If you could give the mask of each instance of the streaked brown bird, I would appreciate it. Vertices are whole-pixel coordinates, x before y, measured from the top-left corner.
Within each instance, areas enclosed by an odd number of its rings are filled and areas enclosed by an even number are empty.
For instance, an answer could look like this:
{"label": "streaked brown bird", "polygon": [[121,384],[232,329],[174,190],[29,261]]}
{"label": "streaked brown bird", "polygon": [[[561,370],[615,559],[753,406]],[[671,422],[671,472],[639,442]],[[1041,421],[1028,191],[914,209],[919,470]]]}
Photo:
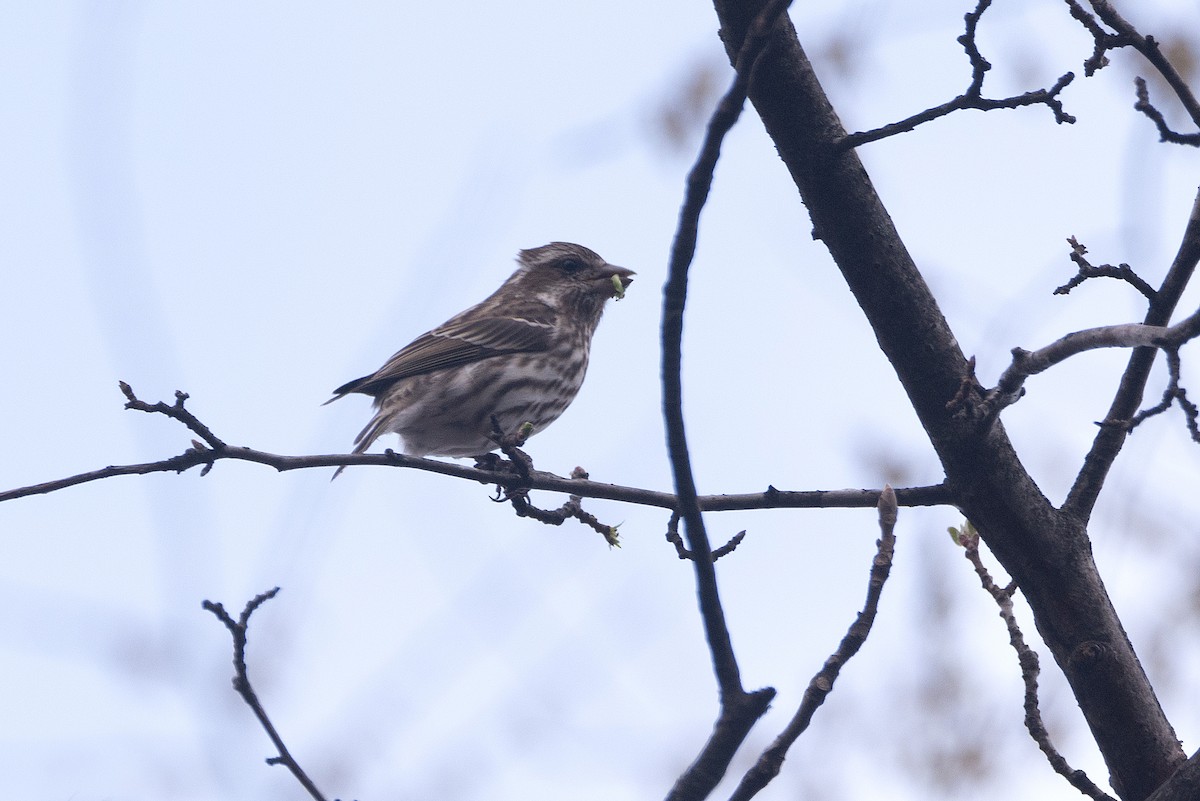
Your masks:
{"label": "streaked brown bird", "polygon": [[421,336],[392,356],[377,372],[340,385],[326,404],[353,392],[374,396],[376,414],[355,440],[354,454],[364,452],[381,436],[393,431],[402,437],[405,453],[414,456],[438,455],[456,457],[482,456],[498,447],[491,437],[493,414],[505,435],[528,423],[536,434],[558,418],[576,397],[588,366],[591,341],[608,298],[622,296],[634,272],[608,263],[591,249],[572,243],[556,242],[519,252],[517,269],[491,296]]}

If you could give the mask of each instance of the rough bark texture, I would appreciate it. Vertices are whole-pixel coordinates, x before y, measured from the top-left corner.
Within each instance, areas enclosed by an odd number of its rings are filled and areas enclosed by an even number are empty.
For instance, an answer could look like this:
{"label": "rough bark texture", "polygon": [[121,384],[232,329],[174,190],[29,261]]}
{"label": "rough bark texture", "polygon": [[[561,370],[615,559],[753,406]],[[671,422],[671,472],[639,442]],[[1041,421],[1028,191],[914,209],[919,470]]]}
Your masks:
{"label": "rough bark texture", "polygon": [[[950,487],[996,557],[1016,580],[1033,610],[1040,633],[1066,675],[1109,768],[1114,789],[1127,801],[1143,801],[1186,759],[1115,612],[1093,560],[1085,523],[1055,509],[1023,468],[1001,424],[984,425],[975,417],[947,407],[970,375],[968,365],[935,300],[903,244],[855,152],[839,152],[831,145],[845,134],[798,41],[792,23],[786,17],[778,22],[749,94],[810,212],[817,236],[826,244],[895,370],[943,464]],[[722,39],[732,60],[749,24],[763,4],[760,0],[716,0]]]}

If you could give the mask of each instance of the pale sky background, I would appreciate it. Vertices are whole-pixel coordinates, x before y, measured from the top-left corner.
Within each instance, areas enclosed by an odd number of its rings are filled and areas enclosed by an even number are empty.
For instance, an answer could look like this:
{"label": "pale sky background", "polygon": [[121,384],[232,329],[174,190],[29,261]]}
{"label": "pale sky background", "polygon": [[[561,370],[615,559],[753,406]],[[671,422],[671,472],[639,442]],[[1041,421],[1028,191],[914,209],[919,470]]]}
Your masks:
{"label": "pale sky background", "polygon": [[[528,446],[538,467],[565,475],[579,463],[597,480],[669,490],[659,409],[658,319],[667,255],[695,142],[673,149],[656,122],[699,68],[729,80],[712,9],[703,2],[163,3],[116,1],[0,3],[0,361],[9,383],[0,400],[0,489],[178,454],[192,437],[180,424],[121,409],[120,378],[151,402],[190,392],[189,408],[228,443],[288,454],[345,452],[370,413],[365,397],[320,407],[333,387],[372,370],[408,340],[490,293],[510,272],[517,249],[574,240],[639,273],[626,299],[605,313],[586,386],[568,414]],[[543,527],[489,501],[487,488],[421,472],[376,468],[290,472],[223,461],[210,473],[115,479],[0,505],[0,769],[8,798],[196,801],[303,797],[232,690],[229,635],[199,604],[209,598],[236,610],[261,590],[284,587],[251,623],[251,679],[288,744],[328,796],[346,799],[641,799],[662,797],[707,737],[718,708],[689,568],[663,540],[664,512],[588,500],[602,520],[623,523],[620,551],[583,526]],[[983,381],[995,381],[1012,346],[1038,347],[1074,328],[1141,319],[1139,296],[1117,283],[1092,282],[1065,299],[1049,293],[1073,274],[1064,238],[1077,235],[1097,262],[1129,262],[1156,285],[1173,253],[1197,187],[1197,153],[1167,146],[1132,108],[1134,59],[1119,55],[1114,66],[1063,95],[1078,124],[1057,127],[1046,108],[957,115],[860,151],[883,198]],[[686,326],[686,411],[698,482],[702,493],[937,483],[941,469],[824,247],[752,110],[728,139],[702,226]],[[901,510],[896,561],[875,632],[763,798],[953,798],[912,764],[984,744],[993,776],[984,797],[1076,798],[1022,733],[1020,677],[996,611],[944,531],[961,521],[951,509]],[[748,540],[718,571],[746,687],[776,686],[778,698],[741,753],[721,798],[792,714],[803,690],[860,608],[877,531],[874,510],[722,513],[707,518],[715,541],[747,528]],[[1200,455],[1175,411],[1139,430],[1118,463],[1093,529],[1101,571],[1188,753],[1200,746],[1200,625],[1194,608]],[[968,2],[797,4],[791,15],[814,56],[848,46],[849,71],[822,57],[820,71],[848,129],[872,128],[951,98],[967,85],[970,70],[957,42]],[[1125,353],[1090,354],[1035,380],[1003,421],[1046,495],[1060,502],[1110,400]],[[979,43],[994,64],[985,92],[994,97],[1038,88],[1079,67],[1092,45],[1059,3],[1021,0],[987,12]],[[1102,783],[1106,772],[1045,650],[1042,706],[1066,758]],[[1200,27],[1194,2],[1139,3],[1135,21],[1159,36]],[[951,698],[954,715],[913,720],[936,697]],[[951,622],[934,634],[927,621],[938,608]]]}

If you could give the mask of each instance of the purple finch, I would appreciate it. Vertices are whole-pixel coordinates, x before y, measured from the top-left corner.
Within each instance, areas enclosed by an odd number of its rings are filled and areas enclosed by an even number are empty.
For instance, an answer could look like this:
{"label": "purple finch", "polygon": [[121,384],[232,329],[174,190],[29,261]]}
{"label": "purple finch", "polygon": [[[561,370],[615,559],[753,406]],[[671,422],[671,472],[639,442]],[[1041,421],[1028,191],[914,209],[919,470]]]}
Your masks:
{"label": "purple finch", "polygon": [[577,244],[555,242],[518,253],[518,269],[488,298],[421,336],[392,356],[378,371],[339,386],[328,403],[353,392],[372,395],[377,413],[355,440],[354,454],[366,451],[380,436],[393,431],[402,437],[405,453],[414,456],[435,455],[457,457],[482,456],[498,447],[492,438],[492,416],[506,435],[527,424],[537,433],[558,418],[577,395],[588,365],[591,340],[608,298],[622,295],[635,273],[610,264],[593,251]]}

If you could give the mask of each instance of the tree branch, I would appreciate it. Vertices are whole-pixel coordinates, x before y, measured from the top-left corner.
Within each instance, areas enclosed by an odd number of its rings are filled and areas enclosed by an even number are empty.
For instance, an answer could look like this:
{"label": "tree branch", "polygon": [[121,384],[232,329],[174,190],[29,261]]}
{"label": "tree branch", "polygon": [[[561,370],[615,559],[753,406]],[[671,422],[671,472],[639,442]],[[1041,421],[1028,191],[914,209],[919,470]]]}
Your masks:
{"label": "tree branch", "polygon": [[[1200,104],[1187,83],[1162,52],[1156,40],[1151,36],[1144,36],[1117,12],[1108,0],[1088,0],[1098,17],[1115,32],[1111,33],[1104,30],[1076,0],[1066,0],[1072,15],[1092,34],[1095,43],[1093,55],[1085,63],[1085,71],[1089,76],[1108,63],[1106,51],[1123,47],[1130,47],[1137,51],[1151,64],[1173,91],[1194,124],[1200,128]],[[1153,121],[1159,131],[1161,141],[1200,146],[1200,133],[1182,134],[1170,130],[1161,112],[1151,104],[1145,81],[1140,77],[1135,80],[1137,95],[1135,108]]]}
{"label": "tree branch", "polygon": [[213,613],[228,629],[233,639],[235,676],[232,683],[235,690],[251,709],[277,750],[278,756],[267,758],[268,765],[284,765],[316,801],[325,801],[325,798],[292,755],[271,721],[252,687],[248,677],[248,669],[245,656],[249,618],[260,606],[277,595],[280,589],[276,587],[257,596],[247,603],[237,621],[233,620],[221,604],[206,600],[202,603],[203,608]]}
{"label": "tree branch", "polygon": [[737,122],[770,31],[781,21],[791,0],[769,0],[750,23],[733,60],[736,77],[709,121],[699,156],[691,169],[671,252],[668,276],[664,289],[661,333],[663,408],[668,450],[677,498],[677,510],[682,519],[696,578],[698,601],[720,694],[720,712],[713,733],[695,761],[680,775],[667,797],[669,801],[691,801],[706,798],[724,775],[730,762],[752,726],[765,712],[775,691],[768,687],[748,694],[742,687],[739,670],[721,604],[711,548],[698,499],[685,430],[681,371],[683,322],[688,286],[688,273],[696,248],[700,214],[707,200],[723,138]]}
{"label": "tree branch", "polygon": [[[1099,430],[1062,507],[1063,512],[1085,523],[1090,517],[1107,476],[1129,433],[1124,425],[1102,425]],[[1167,326],[1200,260],[1200,192],[1198,192],[1185,227],[1179,249],[1162,283],[1154,295],[1144,320],[1145,326]],[[1104,422],[1130,420],[1141,405],[1145,388],[1157,353],[1156,349],[1143,348],[1133,350]]]}
{"label": "tree branch", "polygon": [[1057,123],[1074,123],[1077,119],[1065,111],[1059,96],[1075,77],[1070,71],[1061,76],[1050,89],[1041,89],[1002,99],[991,99],[982,97],[982,89],[986,72],[993,66],[981,55],[976,42],[977,27],[981,17],[991,4],[991,0],[978,0],[976,8],[965,15],[965,32],[958,39],[969,59],[972,70],[972,79],[964,93],[949,101],[913,115],[905,119],[872,130],[845,135],[834,143],[834,150],[845,150],[913,130],[918,126],[960,110],[973,109],[984,111],[1015,108],[1043,104],[1051,110]]}
{"label": "tree branch", "polygon": [[882,591],[891,569],[895,543],[894,529],[897,519],[898,508],[895,495],[886,484],[878,504],[880,535],[869,578],[867,597],[863,607],[837,648],[810,682],[797,711],[787,726],[747,772],[731,796],[729,801],[748,801],[777,776],[790,747],[808,727],[814,714],[831,691],[841,669],[862,647],[873,625]]}
{"label": "tree branch", "polygon": [[1200,751],[1198,751],[1149,797],[1146,801],[1194,801],[1200,797]]}
{"label": "tree branch", "polygon": [[687,441],[682,408],[682,332],[688,285],[688,273],[696,248],[700,214],[707,200],[723,139],[739,118],[755,66],[766,42],[766,34],[791,1],[770,0],[754,20],[734,61],[736,74],[732,85],[722,98],[708,125],[699,156],[688,176],[687,187],[672,248],[668,276],[663,292],[662,353],[663,412],[666,425],[667,443],[678,499],[678,505],[696,571],[701,610],[722,696],[737,697],[743,693],[739,673],[721,608],[710,546],[699,505]]}
{"label": "tree branch", "polygon": [[1009,634],[1011,647],[1016,651],[1025,689],[1024,707],[1026,728],[1055,771],[1082,793],[1098,801],[1114,801],[1111,797],[1094,784],[1084,771],[1072,769],[1065,759],[1053,745],[1040,713],[1038,694],[1039,659],[1035,651],[1028,646],[1014,614],[1012,597],[1017,588],[1015,582],[1004,588],[999,587],[983,564],[979,549],[979,535],[969,521],[960,529],[950,529],[957,543],[964,548],[964,554],[973,567],[983,587],[995,601]]}
{"label": "tree branch", "polygon": [[[987,392],[984,399],[985,416],[993,419],[998,411],[1016,402],[1024,393],[1023,383],[1028,377],[1039,374],[1071,357],[1088,351],[1105,348],[1152,348],[1176,351],[1183,344],[1200,335],[1200,311],[1176,325],[1169,327],[1133,323],[1098,327],[1069,333],[1052,343],[1036,351],[1028,351],[1018,347],[1012,349],[1012,363],[1001,375],[995,388]],[[1129,418],[1122,420],[1106,420],[1105,425],[1128,425]]]}
{"label": "tree branch", "polygon": [[[220,450],[213,450],[193,440],[193,446],[177,456],[153,462],[112,466],[50,481],[0,492],[0,502],[49,493],[94,481],[120,476],[169,472],[180,473],[203,464],[206,473],[217,461],[227,460],[251,462],[268,466],[282,472],[303,469],[366,465],[414,469],[495,485],[504,489],[527,488],[674,510],[679,506],[675,494],[534,471],[525,479],[512,472],[502,472],[395,453],[389,449],[381,454],[354,454],[295,456],[275,454],[222,443]],[[697,501],[703,511],[721,511],[789,508],[865,508],[877,504],[881,490],[867,489],[785,491],[769,485],[765,492],[698,496]],[[945,484],[900,489],[896,491],[902,506],[955,505],[954,497]],[[177,420],[186,419],[180,414],[179,397],[188,398],[187,394],[179,392],[176,405],[138,403],[139,410],[165,414]],[[221,442],[191,412],[187,412],[191,430],[203,428],[214,442]],[[133,393],[126,383],[121,382],[123,390]]]}
{"label": "tree branch", "polygon": [[[837,146],[846,134],[788,20],[783,19],[774,30],[757,79],[748,93],[801,195],[817,236],[824,242],[870,324],[881,350],[891,363],[935,449],[963,512],[976,523],[1005,569],[1023,587],[1040,631],[1070,684],[1118,789],[1126,801],[1141,801],[1172,774],[1185,755],[1132,648],[1097,570],[1083,520],[1057,512],[1027,473],[1000,423],[985,427],[946,408],[972,374],[954,336],[855,153]],[[749,24],[763,4],[747,0],[715,0],[728,55],[735,57]]]}

